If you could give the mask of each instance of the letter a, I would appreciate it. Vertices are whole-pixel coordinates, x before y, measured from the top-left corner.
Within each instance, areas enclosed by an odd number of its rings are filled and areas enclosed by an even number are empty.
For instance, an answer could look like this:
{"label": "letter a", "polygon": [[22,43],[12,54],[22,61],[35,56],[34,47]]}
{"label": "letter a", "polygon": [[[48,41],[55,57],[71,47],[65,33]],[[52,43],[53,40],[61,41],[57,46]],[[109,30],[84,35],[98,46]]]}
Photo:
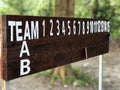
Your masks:
{"label": "letter a", "polygon": [[21,75],[25,75],[29,73],[30,73],[30,60],[28,59],[22,59],[20,62],[20,75],[23,76]]}
{"label": "letter a", "polygon": [[[30,55],[26,41],[23,41],[22,46],[19,57],[22,57],[24,52],[25,53],[26,53],[28,57],[29,55],[30,57]],[[24,48],[25,48],[25,49],[24,50]]]}

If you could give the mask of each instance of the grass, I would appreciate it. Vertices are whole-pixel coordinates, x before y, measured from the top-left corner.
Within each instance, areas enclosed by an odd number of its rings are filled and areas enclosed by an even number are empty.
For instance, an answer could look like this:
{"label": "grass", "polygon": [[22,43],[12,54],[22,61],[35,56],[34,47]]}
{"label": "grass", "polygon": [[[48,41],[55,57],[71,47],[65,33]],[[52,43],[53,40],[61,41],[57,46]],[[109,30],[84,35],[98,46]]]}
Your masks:
{"label": "grass", "polygon": [[[83,87],[92,85],[97,83],[97,80],[95,79],[87,73],[85,71],[81,70],[79,69],[81,68],[74,67],[73,70],[74,76],[69,75],[65,77],[65,83],[71,85],[73,85],[77,87]],[[59,74],[54,74],[53,76],[50,70],[45,70],[47,71],[43,71],[42,73],[39,73],[39,75],[49,77],[54,77],[55,80],[61,80],[61,78]]]}
{"label": "grass", "polygon": [[75,86],[79,87],[84,86],[88,86],[94,83],[94,84],[98,81],[94,79],[93,78],[93,77],[88,74],[84,71],[79,69],[80,68],[75,67],[74,69],[73,67],[73,71],[75,76],[74,77],[68,76],[66,76],[65,82],[68,84],[73,84]]}

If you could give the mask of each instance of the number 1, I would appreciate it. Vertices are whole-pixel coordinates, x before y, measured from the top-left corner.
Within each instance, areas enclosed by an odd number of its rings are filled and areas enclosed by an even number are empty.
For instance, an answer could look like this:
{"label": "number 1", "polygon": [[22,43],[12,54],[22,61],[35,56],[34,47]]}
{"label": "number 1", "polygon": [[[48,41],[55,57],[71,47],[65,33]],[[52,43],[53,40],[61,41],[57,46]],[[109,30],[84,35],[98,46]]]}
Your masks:
{"label": "number 1", "polygon": [[42,24],[43,28],[43,37],[45,37],[45,21],[44,19]]}

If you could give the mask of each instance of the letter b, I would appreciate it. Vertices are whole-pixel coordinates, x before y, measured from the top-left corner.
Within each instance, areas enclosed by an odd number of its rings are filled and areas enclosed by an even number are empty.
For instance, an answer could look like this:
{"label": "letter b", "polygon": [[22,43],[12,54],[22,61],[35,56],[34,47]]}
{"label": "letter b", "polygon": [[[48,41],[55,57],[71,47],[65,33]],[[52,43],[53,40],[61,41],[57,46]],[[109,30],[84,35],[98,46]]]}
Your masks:
{"label": "letter b", "polygon": [[20,62],[20,76],[26,75],[26,74],[30,73],[30,60],[28,59],[22,59]]}

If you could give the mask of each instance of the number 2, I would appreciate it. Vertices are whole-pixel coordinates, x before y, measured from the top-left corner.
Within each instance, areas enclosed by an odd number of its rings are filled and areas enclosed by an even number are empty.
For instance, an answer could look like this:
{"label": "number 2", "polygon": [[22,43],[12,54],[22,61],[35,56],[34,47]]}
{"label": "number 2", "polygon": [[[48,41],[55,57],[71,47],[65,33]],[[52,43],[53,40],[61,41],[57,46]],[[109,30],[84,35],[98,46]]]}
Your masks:
{"label": "number 2", "polygon": [[53,20],[51,18],[50,22],[51,24],[50,35],[51,36],[53,36]]}

